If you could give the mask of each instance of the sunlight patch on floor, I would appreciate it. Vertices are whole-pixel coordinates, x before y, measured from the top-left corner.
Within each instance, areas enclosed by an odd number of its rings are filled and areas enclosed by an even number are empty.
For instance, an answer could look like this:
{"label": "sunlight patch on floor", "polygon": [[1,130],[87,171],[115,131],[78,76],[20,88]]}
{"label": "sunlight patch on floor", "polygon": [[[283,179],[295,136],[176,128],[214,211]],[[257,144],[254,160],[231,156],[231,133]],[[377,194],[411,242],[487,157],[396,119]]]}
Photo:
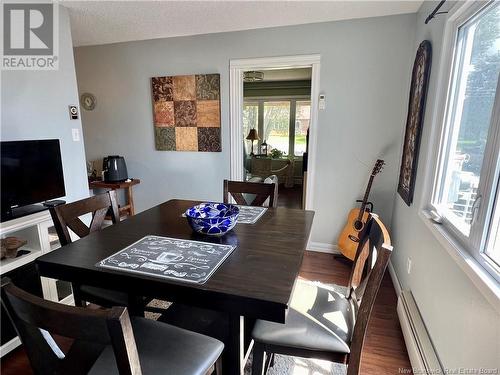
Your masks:
{"label": "sunlight patch on floor", "polygon": [[346,370],[344,365],[338,364],[323,360],[315,359],[310,359],[295,357],[277,355],[276,358],[274,367],[270,368],[266,375],[336,375],[345,374]]}

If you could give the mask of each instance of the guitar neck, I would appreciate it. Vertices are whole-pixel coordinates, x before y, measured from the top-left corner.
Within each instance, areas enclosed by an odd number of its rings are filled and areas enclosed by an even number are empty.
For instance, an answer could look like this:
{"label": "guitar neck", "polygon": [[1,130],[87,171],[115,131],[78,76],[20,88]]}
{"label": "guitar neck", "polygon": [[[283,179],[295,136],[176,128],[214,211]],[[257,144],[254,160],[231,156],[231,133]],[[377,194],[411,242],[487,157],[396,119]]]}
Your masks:
{"label": "guitar neck", "polygon": [[358,220],[362,220],[364,212],[365,211],[368,200],[368,199],[372,185],[374,179],[374,175],[372,174],[370,177],[363,199],[360,211],[358,215]]}

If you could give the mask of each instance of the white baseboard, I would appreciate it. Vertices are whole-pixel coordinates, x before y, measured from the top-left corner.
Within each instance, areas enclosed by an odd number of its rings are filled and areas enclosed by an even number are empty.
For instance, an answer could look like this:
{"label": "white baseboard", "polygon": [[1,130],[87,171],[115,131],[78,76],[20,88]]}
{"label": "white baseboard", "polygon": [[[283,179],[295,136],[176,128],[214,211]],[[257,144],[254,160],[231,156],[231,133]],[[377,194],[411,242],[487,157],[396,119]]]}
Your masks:
{"label": "white baseboard", "polygon": [[397,310],[399,320],[405,343],[412,367],[417,372],[423,374],[434,374],[443,373],[437,354],[433,346],[415,301],[410,291],[403,292],[402,287],[391,260],[388,265],[388,269],[398,298]]}
{"label": "white baseboard", "polygon": [[397,275],[392,263],[392,260],[390,260],[388,266],[389,273],[395,289],[396,295],[399,297],[402,291],[401,283],[400,283]]}
{"label": "white baseboard", "polygon": [[411,365],[415,374],[445,374],[438,357],[415,301],[410,291],[403,291],[398,299],[397,310],[400,323]]}
{"label": "white baseboard", "polygon": [[309,241],[307,248],[308,251],[312,251],[325,253],[336,254],[340,254],[340,252],[337,245],[326,243],[317,242]]}

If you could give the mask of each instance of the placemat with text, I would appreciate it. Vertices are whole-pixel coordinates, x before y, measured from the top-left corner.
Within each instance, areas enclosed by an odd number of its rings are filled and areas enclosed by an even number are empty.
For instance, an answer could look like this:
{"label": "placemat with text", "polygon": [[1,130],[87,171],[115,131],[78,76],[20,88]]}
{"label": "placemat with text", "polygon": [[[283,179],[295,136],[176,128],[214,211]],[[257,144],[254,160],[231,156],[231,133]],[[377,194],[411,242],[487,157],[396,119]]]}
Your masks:
{"label": "placemat with text", "polygon": [[108,268],[121,271],[142,274],[150,276],[192,283],[205,283],[236,247],[232,245],[214,244],[213,243],[149,235],[136,242],[96,264],[97,267]]}
{"label": "placemat with text", "polygon": [[238,223],[249,224],[253,224],[257,222],[267,210],[267,207],[251,206],[238,205],[239,210],[240,210],[238,219]]}

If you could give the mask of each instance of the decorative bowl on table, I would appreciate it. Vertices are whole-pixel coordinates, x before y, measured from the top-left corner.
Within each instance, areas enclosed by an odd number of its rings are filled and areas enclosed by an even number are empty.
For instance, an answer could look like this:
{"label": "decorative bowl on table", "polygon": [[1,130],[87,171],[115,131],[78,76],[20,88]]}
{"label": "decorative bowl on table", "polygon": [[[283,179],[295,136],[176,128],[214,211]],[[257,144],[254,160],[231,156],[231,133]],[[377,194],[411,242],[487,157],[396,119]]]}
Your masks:
{"label": "decorative bowl on table", "polygon": [[209,202],[207,203],[202,203],[186,210],[185,215],[189,224],[192,228],[195,231],[202,234],[214,236],[221,236],[228,232],[236,225],[239,214],[239,209],[237,206],[230,204]]}

